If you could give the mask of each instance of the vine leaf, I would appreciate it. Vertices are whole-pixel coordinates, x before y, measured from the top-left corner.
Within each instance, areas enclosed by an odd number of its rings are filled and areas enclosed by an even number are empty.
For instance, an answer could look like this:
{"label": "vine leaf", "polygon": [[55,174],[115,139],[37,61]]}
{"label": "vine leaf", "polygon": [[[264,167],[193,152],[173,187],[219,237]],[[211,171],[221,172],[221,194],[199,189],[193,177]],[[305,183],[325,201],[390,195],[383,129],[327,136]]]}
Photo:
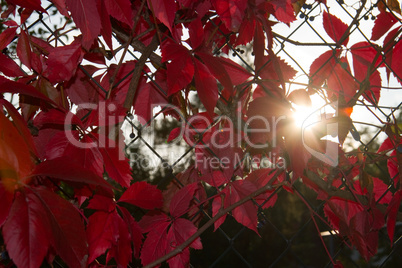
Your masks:
{"label": "vine leaf", "polygon": [[164,221],[165,222],[160,222],[152,228],[148,234],[141,251],[141,261],[144,266],[159,258],[163,256],[167,253],[167,249],[169,248],[169,244],[167,236],[167,232],[170,222]]}
{"label": "vine leaf", "polygon": [[174,218],[182,216],[188,209],[190,204],[192,200],[196,190],[198,189],[198,183],[196,182],[191,184],[187,185],[178,191],[173,197],[170,203],[170,213]]}
{"label": "vine leaf", "polygon": [[136,182],[131,185],[123,194],[119,200],[119,202],[124,202],[146,209],[152,209],[161,208],[163,204],[163,199],[161,191],[154,186],[144,181]]}
{"label": "vine leaf", "polygon": [[[224,204],[225,208],[235,203],[249,195],[257,190],[256,185],[251,182],[247,180],[238,180],[229,184],[222,192],[224,195]],[[257,209],[254,204],[250,200],[244,204],[235,208],[232,212],[234,218],[241,224],[256,232],[258,235],[257,224]]]}
{"label": "vine leaf", "polygon": [[35,268],[40,266],[50,246],[51,232],[51,225],[39,198],[31,192],[18,192],[12,205],[6,222],[5,223],[2,230],[4,240],[7,246],[7,250],[11,258],[15,263],[19,267]]}
{"label": "vine leaf", "polygon": [[175,17],[176,9],[176,5],[174,1],[175,0],[160,0],[162,1],[154,0],[148,0],[148,4],[151,9],[157,18],[173,33],[172,28]]}
{"label": "vine leaf", "polygon": [[396,219],[398,212],[398,210],[402,200],[402,190],[398,190],[393,196],[391,200],[387,209],[387,230],[391,245],[393,242],[394,235],[395,229]]}
{"label": "vine leaf", "polygon": [[[323,16],[323,25],[325,30],[332,40],[338,43],[342,37],[346,32],[348,29],[348,25],[340,20],[339,18],[335,16],[324,11]],[[349,35],[347,32],[347,38],[344,39],[340,45],[347,45],[349,40]]]}
{"label": "vine leaf", "polygon": [[81,31],[83,36],[82,40],[82,44],[83,48],[88,49],[90,48],[100,33],[101,29],[101,20],[97,8],[96,0],[66,0],[66,3],[69,10],[70,11],[76,25]]}
{"label": "vine leaf", "polygon": [[36,10],[44,13],[48,13],[41,7],[41,0],[7,0],[7,2],[14,5],[18,5],[24,8],[25,8],[32,10]]}
{"label": "vine leaf", "polygon": [[376,41],[382,37],[398,20],[397,19],[393,14],[388,12],[382,11],[376,18],[374,24],[374,28],[373,26],[371,36],[370,40]]}
{"label": "vine leaf", "polygon": [[293,2],[295,2],[291,0],[271,0],[269,3],[273,6],[275,11],[274,15],[278,20],[287,24],[296,20],[296,15],[295,17],[294,9],[292,3]]}
{"label": "vine leaf", "polygon": [[74,42],[73,44],[54,48],[50,53],[48,57],[47,64],[47,68],[44,75],[48,78],[50,82],[54,83],[58,82],[67,81],[71,79],[75,73],[79,63],[82,61],[84,52],[81,49],[81,44],[78,42]]}
{"label": "vine leaf", "polygon": [[131,168],[129,164],[128,160],[124,154],[124,151],[121,144],[116,144],[116,142],[101,134],[95,133],[91,133],[93,141],[96,142],[102,155],[105,169],[109,176],[114,180],[124,187],[129,187],[131,179]]}
{"label": "vine leaf", "polygon": [[226,28],[234,32],[238,31],[241,25],[247,5],[247,1],[243,0],[236,0],[232,1],[224,0],[213,0],[212,3],[221,19],[225,23]]}

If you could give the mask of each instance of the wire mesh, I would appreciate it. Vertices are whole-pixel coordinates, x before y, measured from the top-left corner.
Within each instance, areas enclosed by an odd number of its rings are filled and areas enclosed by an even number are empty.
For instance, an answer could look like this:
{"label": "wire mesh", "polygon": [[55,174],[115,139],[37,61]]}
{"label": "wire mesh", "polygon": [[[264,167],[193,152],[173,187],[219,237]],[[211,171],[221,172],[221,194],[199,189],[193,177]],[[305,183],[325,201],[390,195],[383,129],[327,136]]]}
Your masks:
{"label": "wire mesh", "polygon": [[[214,233],[211,228],[201,236],[204,249],[200,251],[192,251],[190,261],[192,267],[333,267],[329,255],[335,260],[341,260],[345,267],[360,267],[366,265],[357,250],[349,246],[351,241],[332,232],[329,226],[319,220],[314,214],[323,216],[323,201],[317,201],[316,197],[301,181],[297,181],[293,188],[295,192],[291,193],[281,185],[267,198],[266,203],[277,193],[279,199],[273,208],[265,209],[259,204],[258,226],[260,237],[245,227],[237,223],[229,216],[225,223]],[[145,124],[138,122],[134,116],[126,116],[123,128],[126,137],[126,152],[130,156],[134,174],[134,180],[149,179],[163,187],[172,182],[180,186],[184,185],[177,175],[192,163],[196,145],[189,146],[180,141],[168,151],[164,143],[170,130],[174,127],[174,123],[162,119],[161,111],[154,110],[151,120]],[[299,19],[290,27],[281,26],[275,31],[273,48],[276,55],[287,61],[299,73],[294,81],[286,81],[288,90],[309,86],[310,79],[308,67],[318,54],[324,51],[336,49],[336,44],[326,41],[330,39],[323,32],[319,15],[323,12],[319,3],[304,5],[298,15]],[[368,122],[361,118],[354,120],[355,127],[362,133],[355,141],[349,138],[352,147],[359,143],[361,151],[365,152],[367,157],[374,160],[375,156],[369,153],[375,151],[378,147],[379,140],[383,139],[383,127],[385,122],[390,122],[400,114],[401,103],[391,104],[386,103],[378,105],[364,101],[360,98],[357,105],[373,116],[374,120]],[[368,3],[363,7],[345,4],[341,1],[337,1],[336,10],[338,16],[351,23],[350,38],[367,41],[374,47],[364,25],[371,23],[371,17],[375,16],[372,7],[374,3]],[[395,242],[391,245],[384,227],[380,232],[378,253],[368,262],[367,267],[394,267],[402,262],[402,224],[397,222]],[[38,13],[37,19],[30,19],[27,29],[41,33],[41,38],[54,39],[54,45],[65,45],[69,40],[60,32],[72,30],[65,28],[66,24],[55,27],[53,22]],[[232,48],[229,43],[230,35],[221,32],[222,37],[227,41],[213,51],[218,56],[224,48],[229,50],[228,56],[256,74],[261,70],[254,70],[251,47]],[[79,67],[98,89],[106,93],[99,80],[83,65]],[[381,177],[388,179],[387,191],[394,191],[393,180],[383,166],[373,161],[381,171]],[[143,71],[147,77],[163,94],[168,95],[153,77],[155,69],[148,63],[149,71]],[[136,161],[147,159],[160,168],[149,170],[139,170]],[[138,60],[140,56],[139,52],[130,47],[122,61]],[[207,220],[212,217],[211,206],[200,206],[200,213]],[[399,88],[393,88],[384,98],[392,99],[394,93],[400,100]],[[155,132],[163,132],[158,142],[150,142],[148,138]],[[132,72],[115,82],[115,86],[130,80]],[[116,47],[125,46],[124,42],[115,36],[114,41]],[[211,154],[218,158],[214,151],[207,147]],[[123,55],[116,50],[116,59]],[[47,8],[50,14],[53,8],[50,4]],[[171,150],[179,152],[172,157]],[[206,131],[197,133],[201,138]],[[362,12],[356,17],[357,9]],[[221,94],[220,98],[229,103]],[[317,227],[321,232],[321,238],[317,231]],[[17,60],[15,56],[9,55],[13,59]],[[67,23],[68,28],[74,26]],[[114,64],[113,60],[107,64]],[[271,62],[267,61],[263,67]]]}

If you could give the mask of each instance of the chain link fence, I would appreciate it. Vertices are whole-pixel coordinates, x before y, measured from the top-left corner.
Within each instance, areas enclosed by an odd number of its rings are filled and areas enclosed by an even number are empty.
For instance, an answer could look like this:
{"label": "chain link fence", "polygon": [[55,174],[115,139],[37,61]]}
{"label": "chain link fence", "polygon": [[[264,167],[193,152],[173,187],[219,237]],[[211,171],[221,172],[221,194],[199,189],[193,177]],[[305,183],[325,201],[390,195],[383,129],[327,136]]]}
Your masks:
{"label": "chain link fence", "polygon": [[[191,252],[190,262],[192,267],[333,267],[329,255],[335,260],[339,260],[347,267],[398,267],[402,262],[402,224],[397,221],[394,242],[391,246],[385,227],[380,230],[378,252],[367,264],[357,250],[350,246],[348,239],[340,236],[319,219],[316,215],[326,218],[323,212],[324,201],[317,200],[316,194],[300,181],[296,181],[291,190],[279,185],[263,203],[254,203],[259,207],[258,220],[258,228],[260,236],[238,223],[230,216],[214,233],[211,227],[201,237],[204,250]],[[171,130],[186,122],[164,118],[162,114],[165,108],[153,109],[153,116],[147,124],[142,124],[133,116],[127,116],[122,127],[126,141],[126,153],[130,156],[134,180],[148,179],[163,188],[172,183],[180,187],[184,175],[177,175],[195,162],[195,146],[190,146],[182,141],[166,144],[167,139]],[[292,81],[286,81],[288,90],[309,87],[309,67],[314,59],[324,51],[336,48],[325,33],[322,26],[322,7],[317,3],[303,5],[298,14],[298,20],[289,27],[285,25],[274,26],[274,40],[273,49],[276,55],[283,59],[297,71],[297,77]],[[401,88],[397,82],[383,89],[380,103],[376,105],[358,100],[353,119],[358,135],[349,135],[344,147],[352,154],[364,153],[367,158],[372,160],[379,177],[388,184],[387,191],[395,191],[393,180],[390,176],[384,163],[377,161],[375,153],[384,138],[384,123],[401,119]],[[356,11],[360,9],[361,1],[332,1],[331,12],[347,23],[352,23],[349,39],[371,42],[369,31],[377,14],[373,7],[377,2],[368,2],[362,9],[359,16],[355,17]],[[74,25],[63,17],[51,16],[56,12],[54,6],[50,5],[46,8],[50,16],[39,14],[32,16],[26,29],[35,33],[41,38],[49,40],[57,47],[70,42],[74,33]],[[215,55],[221,54],[223,50],[228,52],[229,57],[254,73],[259,73],[252,64],[254,55],[251,46],[231,47],[228,41],[232,35],[220,32],[221,37],[227,41],[215,46]],[[140,59],[141,53],[131,47],[123,54],[125,41],[114,35],[115,55],[107,64],[116,64],[123,56],[122,62]],[[81,69],[98,89],[106,93],[106,89],[101,86],[100,76],[93,75],[83,62]],[[200,217],[201,224],[212,216],[211,205],[204,204],[193,217]],[[155,70],[151,63],[147,63],[149,70],[144,73],[159,91],[168,95],[152,75]],[[278,195],[278,200],[273,208],[263,209],[263,204],[270,201],[274,195]],[[12,48],[17,42],[13,42],[4,53],[17,61]],[[127,83],[131,79],[132,71],[115,84]],[[197,96],[191,96],[194,107],[200,106]],[[214,195],[217,190],[207,189],[207,195]],[[219,96],[228,105],[231,101]],[[389,1],[379,1],[387,7]],[[381,70],[382,77],[385,72]],[[203,133],[197,133],[202,137]]]}

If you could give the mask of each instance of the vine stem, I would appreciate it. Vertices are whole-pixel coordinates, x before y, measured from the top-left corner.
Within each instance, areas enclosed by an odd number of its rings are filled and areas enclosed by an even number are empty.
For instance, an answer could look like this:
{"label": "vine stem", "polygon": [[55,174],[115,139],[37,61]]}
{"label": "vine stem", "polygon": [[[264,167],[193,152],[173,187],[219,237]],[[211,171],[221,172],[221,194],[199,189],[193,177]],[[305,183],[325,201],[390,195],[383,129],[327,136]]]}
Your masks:
{"label": "vine stem", "polygon": [[150,268],[158,265],[182,252],[187,247],[205,231],[211,226],[219,219],[227,213],[231,211],[237,207],[251,200],[255,197],[273,188],[272,183],[276,178],[284,172],[285,170],[279,169],[265,186],[257,190],[244,198],[233,204],[224,209],[219,210],[217,214],[206,223],[195,233],[189,238],[184,242],[173,250],[162,257],[147,265],[143,268]]}

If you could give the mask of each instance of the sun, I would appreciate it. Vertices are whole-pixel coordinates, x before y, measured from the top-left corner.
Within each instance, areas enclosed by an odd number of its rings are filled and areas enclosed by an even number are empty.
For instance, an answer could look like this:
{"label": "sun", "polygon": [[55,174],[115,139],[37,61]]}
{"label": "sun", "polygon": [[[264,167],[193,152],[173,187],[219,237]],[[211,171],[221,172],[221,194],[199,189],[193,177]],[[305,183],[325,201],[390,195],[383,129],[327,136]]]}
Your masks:
{"label": "sun", "polygon": [[306,128],[315,124],[319,119],[323,111],[322,110],[326,103],[323,99],[316,95],[312,95],[311,97],[310,95],[311,101],[311,105],[307,106],[308,105],[302,105],[292,104],[293,110],[294,111],[292,115],[294,123],[294,125],[298,128]]}

